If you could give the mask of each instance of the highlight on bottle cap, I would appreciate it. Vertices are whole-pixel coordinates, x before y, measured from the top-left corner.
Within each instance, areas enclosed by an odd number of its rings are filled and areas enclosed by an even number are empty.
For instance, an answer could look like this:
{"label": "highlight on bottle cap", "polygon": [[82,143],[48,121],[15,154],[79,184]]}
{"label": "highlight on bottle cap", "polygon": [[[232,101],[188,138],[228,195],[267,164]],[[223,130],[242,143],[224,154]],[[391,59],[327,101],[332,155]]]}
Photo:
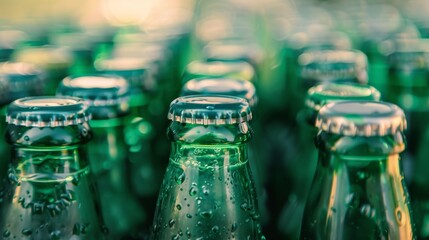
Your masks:
{"label": "highlight on bottle cap", "polygon": [[69,96],[78,97],[86,100],[90,107],[120,105],[128,102],[129,90],[128,82],[124,78],[113,75],[107,75],[96,74],[92,75],[72,76],[64,78],[57,90],[57,94],[63,96]]}
{"label": "highlight on bottle cap", "polygon": [[376,136],[382,136],[394,134],[404,131],[406,128],[406,119],[403,110],[394,104],[385,102],[367,101],[344,101],[342,102],[330,103],[324,106],[319,112],[316,122],[316,127],[323,131],[336,134],[348,136],[363,136],[367,137]]}
{"label": "highlight on bottle cap", "polygon": [[256,91],[254,85],[250,82],[236,79],[228,78],[200,78],[196,79],[193,79],[189,81],[183,86],[181,96],[196,95],[225,95],[239,97],[246,99],[249,103],[250,107],[254,107],[257,101]]}
{"label": "highlight on bottle cap", "polygon": [[302,79],[304,79],[319,82],[354,82],[362,84],[366,84],[368,80],[368,76],[367,71],[368,63],[366,55],[362,52],[357,50],[313,50],[311,51],[305,52],[298,57],[298,63],[300,67],[300,75]]}
{"label": "highlight on bottle cap", "polygon": [[256,74],[254,69],[252,65],[244,61],[232,62],[213,61],[211,62],[197,61],[193,61],[187,65],[182,78],[182,83],[186,83],[188,81],[192,79],[204,77],[210,77],[214,78],[223,77],[238,79],[248,81],[255,82],[256,78]]}
{"label": "highlight on bottle cap", "polygon": [[245,99],[237,97],[221,95],[209,95],[205,96],[193,95],[176,98],[171,104],[168,115],[168,119],[172,121],[183,123],[205,125],[226,125],[237,124],[250,121],[252,119],[252,115],[249,104]]}
{"label": "highlight on bottle cap", "polygon": [[332,102],[346,101],[348,100],[375,101],[379,101],[381,95],[379,91],[373,87],[368,85],[362,85],[349,83],[343,84],[327,83],[329,84],[323,84],[312,87],[307,92],[305,103],[308,108],[318,111],[325,105]]}
{"label": "highlight on bottle cap", "polygon": [[59,127],[73,125],[78,125],[90,120],[90,116],[87,111],[87,104],[83,99],[72,97],[39,96],[37,97],[27,97],[16,100],[7,107],[6,114],[6,122],[13,125],[29,127]]}

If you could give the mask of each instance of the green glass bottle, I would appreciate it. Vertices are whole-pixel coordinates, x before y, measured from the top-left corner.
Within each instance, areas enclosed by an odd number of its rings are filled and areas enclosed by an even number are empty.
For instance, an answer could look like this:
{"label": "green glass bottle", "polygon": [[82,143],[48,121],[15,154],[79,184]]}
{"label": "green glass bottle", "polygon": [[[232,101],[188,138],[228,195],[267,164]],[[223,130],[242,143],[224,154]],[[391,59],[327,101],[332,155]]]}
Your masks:
{"label": "green glass bottle", "polygon": [[90,122],[93,132],[93,139],[88,145],[89,160],[96,182],[98,190],[103,219],[113,239],[126,236],[131,233],[142,224],[146,216],[144,211],[139,204],[136,197],[131,192],[127,174],[128,152],[128,148],[125,137],[125,125],[129,123],[126,118],[130,111],[128,99],[129,91],[129,86],[126,80],[120,77],[114,76],[89,75],[64,78],[57,91],[59,95],[79,97],[87,101],[89,106],[88,110],[92,115]]}
{"label": "green glass bottle", "polygon": [[183,237],[195,239],[266,239],[262,236],[259,220],[258,204],[247,155],[247,143],[253,134],[248,122],[252,116],[248,103],[245,99],[222,95],[200,96],[193,95],[178,98],[172,102],[168,116],[171,121],[167,134],[172,143],[170,159],[159,195],[153,226],[152,239],[179,239]]}
{"label": "green glass bottle", "polygon": [[73,61],[73,57],[71,53],[67,50],[51,46],[46,46],[40,47],[28,47],[17,50],[13,55],[11,60],[15,61],[24,62],[33,64],[42,69],[47,75],[46,79],[48,80],[44,85],[44,95],[54,95],[57,87],[61,80],[68,75],[68,70],[71,65]]}
{"label": "green glass bottle", "polygon": [[[127,143],[130,147],[130,156],[129,160],[130,180],[133,186],[133,191],[139,196],[149,215],[148,219],[152,219],[152,216],[156,202],[158,191],[162,181],[163,172],[167,164],[165,160],[168,156],[165,150],[168,146],[168,141],[161,133],[165,131],[165,127],[168,126],[168,122],[161,117],[167,110],[163,111],[164,107],[162,97],[156,94],[158,87],[157,82],[151,61],[145,58],[119,57],[118,58],[104,59],[97,62],[96,65],[97,70],[103,73],[118,75],[126,79],[131,87],[130,91],[130,111],[133,124],[126,128],[126,139]],[[142,182],[148,183],[142,188]]]}
{"label": "green glass bottle", "polygon": [[[278,219],[277,226],[277,231],[281,233],[281,238],[288,239],[298,239],[301,225],[304,208],[310,189],[317,163],[317,149],[314,145],[314,139],[318,130],[315,125],[317,114],[322,107],[327,104],[333,102],[360,100],[365,100],[380,101],[380,94],[374,87],[355,84],[339,84],[329,83],[312,87],[308,90],[305,102],[305,108],[300,111],[297,117],[298,129],[295,141],[295,147],[288,149],[290,159],[284,161],[289,164],[282,166],[281,177],[277,179],[279,183],[276,189],[284,189],[284,191],[274,192],[275,196],[274,199],[281,202],[275,204],[283,204]],[[287,182],[291,189],[288,192],[282,183]],[[283,193],[289,192],[288,197]],[[280,236],[275,237],[280,238]]]}
{"label": "green glass bottle", "polygon": [[[41,95],[43,89],[42,87],[46,80],[43,71],[35,66],[34,65],[20,62],[5,62],[0,64],[0,117],[4,121],[0,121],[0,133],[3,137],[7,124],[4,120],[6,118],[6,105],[17,99],[28,96],[34,96]],[[0,175],[4,175],[7,171],[7,167],[10,161],[11,152],[10,147],[6,142],[4,138],[0,138],[0,156],[2,156],[0,160]],[[1,182],[0,187],[5,183]]]}
{"label": "green glass bottle", "polygon": [[0,217],[0,229],[3,239],[103,239],[100,222],[96,205],[90,170],[84,146],[92,137],[92,131],[88,124],[89,116],[86,105],[82,99],[68,97],[27,97],[15,101],[8,106],[6,120],[8,124],[6,131],[6,141],[12,145],[12,158],[7,176],[9,182],[1,192]]}
{"label": "green glass bottle", "polygon": [[319,151],[319,159],[309,197],[305,207],[300,239],[415,239],[413,227],[413,221],[410,215],[410,210],[408,192],[406,188],[400,163],[400,154],[405,148],[405,138],[403,133],[406,127],[405,115],[401,109],[394,104],[370,101],[346,101],[326,105],[320,110],[315,124],[320,130],[315,141]]}
{"label": "green glass bottle", "polygon": [[[188,81],[182,88],[182,96],[197,95],[223,95],[239,97],[247,100],[252,111],[253,118],[251,123],[253,131],[257,134],[262,134],[262,131],[259,131],[261,122],[259,122],[260,118],[255,114],[257,106],[257,98],[255,86],[250,82],[236,79],[220,78],[199,78]],[[249,143],[249,159],[250,167],[254,177],[255,186],[258,198],[259,208],[261,215],[261,222],[264,226],[268,220],[266,202],[266,192],[264,188],[265,178],[267,167],[262,157],[262,150],[258,147],[261,142],[256,139]]]}
{"label": "green glass bottle", "polygon": [[403,163],[405,176],[409,185],[414,217],[416,225],[418,238],[424,239],[429,237],[429,220],[427,216],[429,215],[429,195],[425,192],[429,185],[426,168],[428,164],[427,157],[427,144],[429,141],[429,129],[427,126],[427,120],[429,117],[429,107],[427,103],[429,99],[429,84],[427,80],[429,76],[428,68],[429,64],[428,52],[429,42],[423,39],[408,40],[385,41],[383,44],[387,53],[387,60],[389,64],[389,78],[386,99],[400,106],[404,110],[408,120],[408,129],[406,133],[408,141],[408,148],[403,154]]}
{"label": "green glass bottle", "polygon": [[222,78],[231,78],[249,81],[255,83],[257,77],[254,68],[249,63],[245,62],[223,62],[215,61],[211,62],[197,61],[193,61],[187,65],[182,78],[182,85],[188,81],[194,79],[203,77]]}

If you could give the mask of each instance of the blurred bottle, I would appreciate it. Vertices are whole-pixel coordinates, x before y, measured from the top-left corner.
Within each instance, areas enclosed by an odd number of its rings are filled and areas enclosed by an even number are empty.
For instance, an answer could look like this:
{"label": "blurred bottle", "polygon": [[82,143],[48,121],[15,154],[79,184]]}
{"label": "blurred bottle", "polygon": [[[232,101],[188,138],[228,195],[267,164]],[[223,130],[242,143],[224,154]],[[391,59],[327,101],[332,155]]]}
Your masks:
{"label": "blurred bottle", "polygon": [[[16,62],[5,62],[0,64],[0,120],[0,134],[4,135],[7,124],[4,120],[6,117],[6,105],[19,98],[30,96],[42,95],[43,85],[46,79],[42,70],[31,64]],[[10,146],[6,143],[4,138],[0,138],[0,156],[2,156],[0,160],[0,175],[6,174],[8,165],[11,159],[11,151]],[[0,189],[4,184],[4,182],[0,182]]]}
{"label": "blurred bottle", "polygon": [[220,78],[230,78],[243,80],[252,82],[253,83],[257,81],[257,77],[254,68],[249,63],[240,61],[238,62],[223,62],[215,61],[211,62],[197,61],[193,61],[187,65],[182,77],[182,84],[185,84],[187,81],[203,77]]}
{"label": "blurred bottle", "polygon": [[[292,149],[288,149],[291,158],[288,166],[284,166],[283,177],[278,179],[278,186],[276,189],[286,189],[283,183],[288,182],[288,186],[291,188],[289,197],[280,194],[286,190],[273,193],[277,201],[287,198],[280,213],[277,224],[277,230],[281,235],[281,239],[298,239],[301,227],[302,217],[304,209],[316,168],[317,162],[317,150],[314,144],[314,139],[318,130],[315,125],[317,115],[319,110],[326,104],[333,102],[360,100],[369,100],[378,101],[380,98],[380,93],[373,87],[354,84],[340,84],[328,83],[315,86],[308,90],[305,102],[305,108],[301,109],[297,117],[298,127],[298,132],[296,142],[296,147]],[[280,238],[280,236],[275,237]]]}
{"label": "blurred bottle", "polygon": [[68,97],[29,97],[14,101],[7,109],[7,122],[6,139],[12,146],[12,160],[6,177],[9,181],[1,193],[2,204],[0,206],[0,226],[3,239],[103,239],[100,221],[98,217],[91,175],[84,146],[92,137],[91,129],[88,124],[89,115],[86,104],[80,99]]}
{"label": "blurred bottle", "polygon": [[252,131],[248,123],[251,119],[251,112],[247,101],[243,99],[229,96],[191,96],[181,97],[172,102],[168,117],[172,121],[168,130],[168,135],[173,144],[169,164],[159,196],[154,221],[152,239],[179,238],[183,235],[189,238],[224,239],[230,238],[245,239],[265,239],[262,234],[259,222],[258,204],[247,156],[247,142],[251,139]]}
{"label": "blurred bottle", "polygon": [[73,58],[72,54],[68,51],[64,49],[56,47],[50,46],[42,46],[40,47],[30,47],[22,48],[16,51],[12,57],[12,60],[21,62],[30,63],[35,65],[43,70],[47,74],[46,78],[47,80],[43,87],[44,88],[43,93],[46,95],[54,95],[57,87],[61,80],[68,75],[68,71],[73,62]]}
{"label": "blurred bottle", "polygon": [[[162,120],[161,116],[165,114],[161,103],[156,95],[158,87],[154,74],[153,64],[151,59],[130,57],[120,57],[116,58],[103,59],[96,62],[96,69],[100,72],[107,74],[113,74],[121,76],[127,80],[130,86],[130,107],[132,127],[126,129],[126,139],[127,143],[130,147],[129,170],[129,177],[133,187],[133,191],[139,196],[140,200],[147,212],[149,219],[152,219],[156,202],[157,194],[162,182],[163,172],[168,162],[162,157],[168,157],[168,152],[164,150],[168,148],[168,141],[165,137],[161,129],[167,125],[166,121]],[[145,187],[142,187],[142,182],[146,182]]]}
{"label": "blurred bottle", "polygon": [[407,149],[403,155],[404,160],[403,162],[405,174],[405,178],[410,187],[410,192],[417,228],[417,237],[424,238],[429,236],[427,216],[429,212],[429,197],[423,189],[427,189],[429,185],[427,178],[427,171],[424,170],[428,164],[427,161],[427,148],[429,128],[427,126],[427,119],[429,119],[429,106],[427,105],[429,93],[429,84],[427,80],[429,76],[428,68],[429,64],[429,41],[422,39],[408,40],[385,41],[382,45],[386,54],[389,65],[389,72],[388,93],[385,99],[398,105],[404,109],[408,121],[408,129],[406,133],[408,145]]}
{"label": "blurred bottle", "polygon": [[79,97],[87,101],[89,106],[88,110],[92,115],[90,122],[93,132],[93,139],[88,145],[89,159],[90,165],[96,180],[99,197],[99,203],[101,207],[103,219],[112,238],[113,239],[129,236],[140,227],[147,216],[144,211],[140,206],[136,197],[131,191],[127,170],[128,156],[128,147],[126,141],[126,126],[130,124],[127,120],[130,108],[128,100],[129,90],[129,86],[126,80],[122,78],[114,76],[85,75],[81,76],[64,78],[58,89],[58,95]]}
{"label": "blurred bottle", "polygon": [[405,148],[405,138],[403,133],[406,126],[405,116],[402,110],[394,104],[369,101],[346,101],[327,105],[320,110],[315,124],[320,130],[316,138],[316,145],[319,150],[319,160],[309,197],[305,208],[300,239],[307,239],[402,239],[415,239],[407,190],[404,184],[399,155]]}

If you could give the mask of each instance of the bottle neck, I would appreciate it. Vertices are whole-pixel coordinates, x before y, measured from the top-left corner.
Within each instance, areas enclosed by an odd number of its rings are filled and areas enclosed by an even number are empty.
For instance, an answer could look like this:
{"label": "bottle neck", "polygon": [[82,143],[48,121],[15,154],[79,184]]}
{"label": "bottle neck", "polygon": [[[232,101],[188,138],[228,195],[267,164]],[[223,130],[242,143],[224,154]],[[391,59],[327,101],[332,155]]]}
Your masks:
{"label": "bottle neck", "polygon": [[247,160],[247,142],[251,139],[252,131],[248,123],[244,123],[231,125],[215,126],[210,126],[187,124],[181,124],[173,121],[168,130],[168,135],[172,143],[171,160],[180,164],[192,164],[203,167],[207,167],[214,166],[218,167],[229,166],[245,163]]}
{"label": "bottle neck", "polygon": [[45,183],[48,182],[56,183],[54,182],[71,182],[75,184],[79,181],[80,177],[86,175],[89,171],[89,167],[85,152],[81,145],[73,146],[50,148],[51,147],[38,148],[17,146],[13,147],[12,164],[14,168],[9,168],[9,180],[13,182],[19,183],[23,181],[36,183],[41,182]]}

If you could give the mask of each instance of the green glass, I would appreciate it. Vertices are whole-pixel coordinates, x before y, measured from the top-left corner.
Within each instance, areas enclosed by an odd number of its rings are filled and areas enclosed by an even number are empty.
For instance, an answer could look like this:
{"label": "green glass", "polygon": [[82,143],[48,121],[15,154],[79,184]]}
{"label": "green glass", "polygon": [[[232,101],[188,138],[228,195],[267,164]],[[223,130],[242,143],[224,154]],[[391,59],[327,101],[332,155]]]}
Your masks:
{"label": "green glass", "polygon": [[86,104],[81,99],[69,97],[27,97],[15,101],[8,106],[6,120],[8,124],[6,131],[6,140],[12,147],[12,158],[7,176],[8,183],[1,192],[0,219],[0,229],[3,239],[103,239],[101,224],[96,205],[91,173],[84,145],[92,138],[92,132],[88,123],[89,117]]}
{"label": "green glass", "polygon": [[10,59],[13,53],[17,48],[21,42],[25,40],[27,36],[26,35],[25,33],[19,30],[13,29],[4,29],[0,30],[0,62],[11,60]]}
{"label": "green glass", "polygon": [[93,139],[88,145],[89,161],[94,174],[98,190],[103,219],[113,239],[126,236],[136,230],[145,219],[145,212],[139,204],[137,199],[130,190],[131,188],[128,181],[127,164],[129,158],[125,127],[128,123],[126,118],[129,113],[129,105],[128,100],[129,90],[129,86],[126,80],[120,77],[113,76],[91,75],[64,78],[57,91],[59,95],[79,97],[87,101],[89,106],[88,110],[92,115],[90,122],[93,132]]}
{"label": "green glass", "polygon": [[178,98],[172,102],[168,117],[172,121],[167,132],[169,138],[172,142],[170,159],[159,195],[153,227],[152,239],[179,239],[183,236],[194,239],[202,238],[207,239],[264,239],[259,222],[258,203],[248,159],[247,144],[251,137],[252,131],[248,123],[251,118],[251,113],[247,100],[235,97],[218,95],[209,96],[187,96]]}
{"label": "green glass", "polygon": [[230,78],[243,80],[252,82],[256,82],[256,74],[254,68],[249,63],[245,62],[222,62],[216,61],[210,62],[198,61],[194,61],[189,63],[186,68],[182,77],[182,84],[184,84],[188,81],[194,79],[203,77],[222,78]]}
{"label": "green glass", "polygon": [[[183,87],[181,96],[198,95],[223,95],[239,97],[247,100],[252,111],[253,117],[255,115],[257,104],[257,98],[255,86],[250,82],[236,79],[220,78],[199,78],[188,81]],[[253,174],[257,195],[258,197],[259,209],[261,213],[261,223],[265,225],[268,220],[268,216],[266,202],[267,194],[264,188],[265,179],[267,172],[267,166],[261,157],[261,150],[258,151],[258,139],[255,140],[249,143],[249,151],[250,167]],[[257,116],[252,118],[252,128],[256,134],[261,134],[259,117]]]}
{"label": "green glass", "polygon": [[307,92],[305,104],[305,108],[300,111],[297,117],[298,127],[298,133],[295,141],[296,145],[291,151],[290,159],[285,160],[288,164],[283,167],[281,173],[283,177],[276,189],[285,188],[283,182],[288,182],[291,189],[288,196],[285,196],[285,191],[276,192],[274,198],[278,201],[283,200],[283,206],[281,210],[277,224],[277,228],[283,239],[298,239],[301,225],[303,212],[317,165],[317,157],[318,151],[314,144],[314,138],[317,134],[316,119],[319,110],[328,103],[346,101],[363,101],[367,100],[380,101],[380,94],[374,87],[354,84],[339,84],[329,83],[312,87]]}
{"label": "green glass", "polygon": [[[4,121],[0,121],[0,133],[3,137],[7,125],[4,119],[6,118],[6,107],[10,102],[23,97],[41,95],[43,89],[42,87],[45,81],[45,77],[43,71],[31,64],[19,62],[5,62],[0,64],[0,117]],[[10,147],[6,142],[4,138],[0,138],[0,156],[2,156],[0,163],[0,175],[4,175],[7,171],[7,167],[11,158],[11,151]],[[0,183],[1,186],[5,183]]]}
{"label": "green glass", "polygon": [[429,140],[427,121],[429,117],[429,107],[428,103],[429,89],[429,84],[427,80],[429,76],[428,68],[429,64],[429,53],[428,51],[429,41],[421,39],[414,40],[400,40],[384,42],[391,49],[385,49],[391,52],[387,57],[389,64],[389,73],[388,92],[386,99],[400,106],[405,111],[408,121],[408,129],[406,133],[409,146],[403,155],[405,176],[409,184],[412,203],[418,237],[424,239],[429,237],[429,196],[425,191],[429,187],[429,183],[425,169],[428,163],[427,158],[427,144]]}
{"label": "green glass", "polygon": [[394,104],[370,101],[346,101],[325,105],[319,112],[316,122],[319,132],[315,141],[319,151],[319,160],[308,200],[305,207],[300,239],[415,239],[412,218],[410,214],[409,198],[400,163],[400,154],[405,148],[405,138],[403,132],[406,127],[405,115],[401,109]]}
{"label": "green glass", "polygon": [[[131,125],[126,126],[126,139],[127,143],[130,147],[129,167],[130,177],[134,192],[139,196],[149,216],[148,219],[152,219],[153,214],[159,188],[162,182],[162,175],[167,163],[162,157],[169,157],[165,150],[168,146],[168,140],[161,134],[169,123],[161,116],[165,114],[162,97],[154,95],[158,85],[154,75],[152,61],[146,58],[122,57],[106,59],[96,62],[96,69],[102,73],[119,75],[127,80],[131,88],[130,97],[130,109]],[[146,183],[144,188],[142,182]]]}

